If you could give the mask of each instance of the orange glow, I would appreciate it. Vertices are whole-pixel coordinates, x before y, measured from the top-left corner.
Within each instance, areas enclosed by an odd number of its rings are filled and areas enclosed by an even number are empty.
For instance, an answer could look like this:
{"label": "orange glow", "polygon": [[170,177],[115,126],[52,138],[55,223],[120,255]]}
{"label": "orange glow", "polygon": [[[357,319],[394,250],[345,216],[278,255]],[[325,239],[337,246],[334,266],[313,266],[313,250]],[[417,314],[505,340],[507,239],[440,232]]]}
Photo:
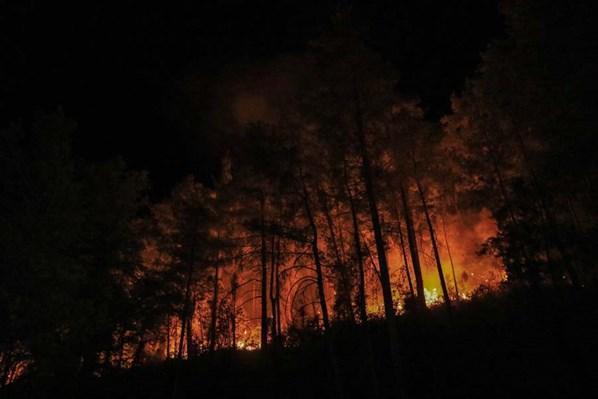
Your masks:
{"label": "orange glow", "polygon": [[[453,300],[457,299],[451,261],[459,290],[459,300],[468,300],[480,286],[495,288],[506,278],[505,270],[496,258],[476,254],[482,243],[498,231],[489,211],[483,210],[479,212],[463,212],[459,214],[448,214],[434,220],[441,261],[450,296]],[[236,262],[221,267],[221,280],[220,309],[217,348],[232,347],[235,342],[237,350],[257,350],[260,345],[261,308],[260,289],[260,266],[258,258],[254,258],[252,267],[245,267],[240,271]],[[285,243],[287,252],[296,255],[284,257],[279,266],[281,327],[283,335],[292,326],[299,328],[322,327],[322,318],[315,281],[315,274],[312,258],[304,244],[289,240]],[[433,307],[443,303],[442,291],[431,247],[429,233],[421,220],[417,220],[417,240],[424,282],[425,301],[428,306]],[[371,317],[383,317],[384,313],[381,289],[377,272],[377,259],[372,235],[363,224],[362,241],[369,252],[364,257],[367,312]],[[396,312],[402,313],[404,309],[404,297],[409,292],[401,248],[394,238],[389,236],[387,251]],[[201,298],[197,300],[192,325],[193,342],[197,352],[208,351],[210,291],[202,291]],[[176,357],[180,338],[180,321],[178,315],[171,315],[168,326],[164,327],[161,343],[147,346],[146,350],[160,357]],[[335,277],[330,254],[324,265],[326,298],[330,317],[335,319],[334,304],[337,291],[334,283]],[[151,265],[158,263],[159,253],[149,244],[143,253],[144,260]],[[351,226],[349,220],[338,215],[334,215],[341,222],[337,227],[339,232],[349,238]],[[233,270],[237,274],[239,286],[236,292],[236,302],[232,305],[230,281]],[[332,251],[323,237],[319,244],[321,252],[329,255]],[[270,294],[268,290],[267,310],[270,324],[272,322],[272,307]],[[351,242],[345,237],[345,250],[349,253]],[[183,358],[188,353],[186,338],[183,347]],[[235,310],[234,314],[224,311],[231,308]],[[325,220],[316,221],[325,227]],[[328,231],[322,226],[322,235]],[[252,250],[248,247],[245,251],[246,255]],[[233,332],[232,321],[233,316],[235,328]],[[271,269],[268,261],[268,274]],[[357,312],[356,305],[352,308]]]}

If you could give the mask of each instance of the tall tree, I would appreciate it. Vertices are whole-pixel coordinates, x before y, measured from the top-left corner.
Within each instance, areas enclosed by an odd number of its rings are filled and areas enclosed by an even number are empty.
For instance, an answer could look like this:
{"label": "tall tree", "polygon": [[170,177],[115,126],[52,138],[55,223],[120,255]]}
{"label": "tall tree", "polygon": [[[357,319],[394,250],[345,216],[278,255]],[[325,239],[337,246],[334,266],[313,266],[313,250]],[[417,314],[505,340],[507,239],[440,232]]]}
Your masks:
{"label": "tall tree", "polygon": [[[446,131],[453,137],[454,148],[461,146],[461,164],[467,168],[471,192],[484,197],[499,224],[499,234],[489,242],[488,248],[504,259],[510,279],[533,283],[539,280],[550,280],[555,284],[561,284],[564,275],[571,284],[578,286],[583,265],[593,263],[582,254],[589,253],[581,248],[592,234],[592,222],[587,223],[585,233],[575,232],[574,221],[566,210],[568,202],[573,201],[576,208],[589,215],[593,214],[585,201],[588,184],[596,174],[589,153],[595,150],[595,143],[586,133],[596,128],[588,106],[591,90],[595,85],[590,68],[581,67],[589,63],[576,61],[588,57],[583,48],[595,46],[594,35],[587,34],[593,29],[584,17],[589,10],[585,4],[568,5],[560,4],[549,10],[538,1],[524,2],[514,0],[501,3],[507,24],[507,37],[497,41],[483,53],[480,68],[461,95],[453,100],[453,115],[444,119]],[[560,190],[565,185],[569,190]]]}
{"label": "tall tree", "polygon": [[71,378],[78,373],[87,374],[99,370],[101,353],[110,354],[114,348],[113,334],[120,329],[133,327],[135,298],[131,294],[136,284],[127,285],[141,269],[137,258],[139,245],[133,222],[140,207],[145,180],[143,175],[127,171],[122,161],[115,161],[93,164],[75,161],[71,154],[71,139],[77,125],[59,112],[41,113],[0,132],[0,189],[3,193],[0,200],[2,226],[0,230],[0,313],[3,323],[0,339],[1,361],[28,362],[30,375],[46,382],[47,377],[60,376],[64,384],[61,389],[69,390]]}
{"label": "tall tree", "polygon": [[[193,306],[193,294],[196,289],[202,289],[208,269],[214,264],[214,251],[218,251],[220,244],[218,238],[214,236],[212,227],[217,215],[215,196],[207,189],[198,183],[192,177],[188,177],[174,189],[170,200],[154,207],[153,215],[160,235],[158,239],[159,249],[166,254],[175,281],[179,284],[182,296],[179,308],[180,320],[180,331],[177,355],[179,359],[183,357],[184,351],[185,335],[191,341],[188,335],[191,330],[194,312]],[[187,347],[187,355],[192,348]],[[218,283],[216,278],[214,284]]]}

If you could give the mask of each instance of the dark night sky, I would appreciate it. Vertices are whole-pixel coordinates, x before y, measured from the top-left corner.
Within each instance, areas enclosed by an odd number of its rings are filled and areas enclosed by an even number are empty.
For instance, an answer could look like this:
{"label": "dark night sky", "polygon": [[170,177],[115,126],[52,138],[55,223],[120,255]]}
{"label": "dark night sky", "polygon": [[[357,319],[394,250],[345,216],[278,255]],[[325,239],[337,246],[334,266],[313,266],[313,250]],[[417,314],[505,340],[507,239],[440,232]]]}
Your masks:
{"label": "dark night sky", "polygon": [[[379,1],[344,1],[238,0],[171,2],[163,1],[155,5],[144,2],[120,1],[113,7],[102,1],[82,1],[67,5],[52,1],[32,1],[1,2],[0,27],[0,116],[2,126],[37,109],[51,109],[60,104],[67,115],[77,120],[80,128],[75,141],[77,156],[93,160],[122,155],[131,167],[148,170],[156,191],[163,194],[180,177],[191,172],[207,180],[215,162],[210,138],[213,132],[211,100],[218,88],[214,83],[223,70],[232,67],[239,69],[285,54],[300,52],[308,40],[313,39],[326,29],[339,3],[352,6],[355,23],[369,45],[397,67],[401,75],[400,90],[405,94],[421,98],[431,119],[447,112],[450,93],[458,90],[477,65],[480,51],[502,31],[496,0],[458,0],[447,2],[431,0]],[[189,91],[183,87],[189,75],[203,82],[199,90]],[[200,104],[190,110],[184,104]],[[199,121],[193,124],[185,123],[188,118]],[[191,92],[200,98],[185,98]]]}

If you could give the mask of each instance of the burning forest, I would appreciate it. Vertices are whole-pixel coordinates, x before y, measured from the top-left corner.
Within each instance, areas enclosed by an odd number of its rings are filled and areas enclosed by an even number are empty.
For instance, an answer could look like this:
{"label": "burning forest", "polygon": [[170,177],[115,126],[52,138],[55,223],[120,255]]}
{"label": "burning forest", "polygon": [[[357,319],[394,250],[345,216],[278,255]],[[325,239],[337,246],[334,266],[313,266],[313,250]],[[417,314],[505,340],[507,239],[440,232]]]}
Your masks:
{"label": "burning forest", "polygon": [[[76,122],[77,106],[53,107],[53,101],[29,109],[28,101],[0,102],[3,123],[0,132],[0,206],[3,224],[0,242],[0,397],[171,397],[352,398],[503,397],[516,392],[549,396],[596,392],[593,361],[597,272],[594,254],[596,231],[595,58],[585,4],[546,9],[538,2],[506,0],[496,4],[497,32],[472,53],[479,56],[444,97],[448,107],[440,113],[428,97],[412,93],[418,72],[409,68],[409,45],[401,42],[406,54],[394,59],[362,18],[387,10],[357,3],[322,11],[327,23],[291,51],[278,51],[219,68],[189,66],[170,80],[162,100],[165,125],[183,133],[146,154],[112,158],[84,152],[96,144],[84,133],[89,121]],[[389,8],[404,26],[417,14],[417,5]],[[160,183],[177,156],[186,165],[168,185]],[[460,18],[485,16],[460,2]],[[33,5],[14,18],[36,18],[40,6]],[[20,83],[15,57],[7,70]],[[14,41],[33,57],[40,50]],[[8,43],[16,39],[8,28],[1,33]],[[144,153],[143,143],[134,143],[133,154]],[[422,94],[437,90],[420,82]]]}

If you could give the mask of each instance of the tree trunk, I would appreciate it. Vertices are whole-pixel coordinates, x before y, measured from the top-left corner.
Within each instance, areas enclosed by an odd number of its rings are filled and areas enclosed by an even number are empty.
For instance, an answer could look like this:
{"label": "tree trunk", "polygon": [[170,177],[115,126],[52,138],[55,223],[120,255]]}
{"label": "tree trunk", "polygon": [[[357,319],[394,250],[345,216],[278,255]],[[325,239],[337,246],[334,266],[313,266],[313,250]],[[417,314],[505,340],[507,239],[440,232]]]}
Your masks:
{"label": "tree trunk", "polygon": [[348,182],[348,177],[346,169],[346,161],[344,161],[344,181],[350,207],[353,229],[353,238],[356,258],[357,262],[359,279],[358,284],[358,304],[360,319],[362,323],[367,321],[366,301],[365,290],[365,275],[362,250],[361,245],[359,225],[355,203]]}
{"label": "tree trunk", "polygon": [[407,277],[410,294],[413,297],[415,297],[415,294],[412,281],[411,274],[409,267],[408,259],[407,259],[405,246],[401,223],[400,213],[397,205],[395,201],[394,207],[396,222],[397,220],[399,242],[405,267],[406,275]]}
{"label": "tree trunk", "polygon": [[359,148],[362,164],[362,170],[374,233],[380,272],[380,279],[382,287],[384,306],[388,329],[390,355],[393,372],[392,378],[396,379],[396,392],[399,397],[406,397],[402,382],[402,373],[400,364],[397,331],[390,279],[384,243],[379,216],[376,194],[374,187],[373,178],[365,134],[364,127],[360,96],[356,86],[354,86],[354,96],[356,131],[359,144]]}
{"label": "tree trunk", "polygon": [[362,164],[362,173],[364,180],[370,211],[370,215],[373,227],[378,260],[380,272],[380,278],[382,289],[386,317],[390,322],[395,316],[387,261],[384,240],[382,234],[375,190],[373,186],[373,180],[369,155],[367,149],[367,144],[362,124],[361,113],[359,106],[359,102],[357,102],[358,107],[357,112],[357,133]]}
{"label": "tree trunk", "polygon": [[339,308],[344,312],[343,316],[348,317],[350,321],[354,323],[355,320],[351,305],[351,286],[347,272],[345,263],[340,253],[333,222],[325,192],[320,191],[320,197],[323,210],[326,219],[333,250],[336,262],[336,270],[340,273],[341,285],[339,288],[341,290],[340,295],[342,304]]}
{"label": "tree trunk", "polygon": [[448,291],[439,254],[438,248],[435,235],[435,231],[431,219],[425,195],[421,186],[419,179],[415,177],[417,188],[419,193],[423,208],[431,240],[435,261],[440,281],[443,294],[443,298],[446,306],[450,311],[451,304],[451,300]]}
{"label": "tree trunk", "polygon": [[275,264],[276,268],[275,279],[276,279],[275,283],[276,291],[275,289],[276,302],[275,300],[276,307],[275,318],[277,327],[278,335],[279,333],[278,340],[278,344],[280,344],[280,338],[282,334],[282,327],[280,307],[280,278],[279,274],[281,251],[281,241],[280,236],[277,241],[276,259],[277,259]]}
{"label": "tree trunk", "polygon": [[232,331],[232,345],[233,351],[237,351],[237,341],[236,320],[237,312],[236,308],[237,302],[237,296],[238,284],[237,275],[235,271],[231,278],[231,291],[232,313],[231,327]]}
{"label": "tree trunk", "polygon": [[418,303],[424,308],[426,307],[425,298],[423,278],[419,256],[418,252],[414,226],[412,218],[408,195],[401,181],[399,184],[402,203],[404,211],[404,216],[407,227],[407,235],[411,258],[416,282],[416,286]]}
{"label": "tree trunk", "polygon": [[170,359],[170,352],[171,340],[171,336],[170,315],[167,315],[167,327],[166,346],[166,359]]}
{"label": "tree trunk", "polygon": [[143,333],[140,338],[133,357],[132,365],[135,366],[140,365],[143,352],[144,352],[146,344],[145,338]]}
{"label": "tree trunk", "polygon": [[333,379],[337,397],[342,399],[344,396],[339,365],[334,346],[334,342],[329,334],[330,326],[329,318],[325,296],[323,275],[318,243],[318,230],[312,210],[308,191],[303,177],[301,177],[301,181],[303,189],[303,200],[308,221],[312,231],[312,249],[317,275],[317,286],[319,299],[324,327],[326,334],[324,338],[332,370],[332,379]]}
{"label": "tree trunk", "polygon": [[184,303],[182,312],[181,317],[181,335],[180,333],[178,352],[177,356],[179,360],[182,359],[185,335],[185,330],[187,325],[190,303],[191,288],[193,272],[193,261],[195,257],[195,249],[194,244],[190,250],[190,259],[188,263],[188,268],[186,285],[185,292]]}
{"label": "tree trunk", "polygon": [[195,306],[195,300],[190,300],[189,312],[186,325],[186,330],[187,352],[187,358],[191,358],[195,355],[194,351],[193,338],[192,330]]}
{"label": "tree trunk", "polygon": [[271,341],[276,342],[278,338],[279,331],[277,330],[276,309],[276,296],[275,292],[276,272],[277,274],[276,267],[275,240],[275,236],[273,233],[271,236],[271,259],[270,282],[270,291],[271,311],[272,315],[271,330]]}
{"label": "tree trunk", "polygon": [[445,244],[447,249],[447,253],[449,258],[455,289],[455,290],[457,301],[459,301],[460,297],[460,293],[459,291],[458,284],[456,276],[454,264],[452,256],[450,249],[450,246],[446,229],[446,225],[444,217],[442,215],[441,219],[443,228],[444,238]]}
{"label": "tree trunk", "polygon": [[265,224],[265,197],[262,195],[260,202],[260,219],[261,241],[261,333],[260,347],[263,351],[267,345],[268,326],[267,307],[267,256]]}
{"label": "tree trunk", "polygon": [[314,216],[312,212],[308,190],[302,177],[303,195],[303,200],[307,218],[312,232],[312,237],[311,246],[316,269],[317,286],[320,305],[322,314],[322,318],[325,330],[329,330],[329,318],[325,295],[322,267],[318,245],[318,231]]}
{"label": "tree trunk", "polygon": [[219,293],[219,263],[220,259],[218,258],[216,261],[214,275],[214,282],[212,299],[211,306],[211,314],[209,336],[209,351],[214,352],[216,346],[217,330],[217,325]]}

